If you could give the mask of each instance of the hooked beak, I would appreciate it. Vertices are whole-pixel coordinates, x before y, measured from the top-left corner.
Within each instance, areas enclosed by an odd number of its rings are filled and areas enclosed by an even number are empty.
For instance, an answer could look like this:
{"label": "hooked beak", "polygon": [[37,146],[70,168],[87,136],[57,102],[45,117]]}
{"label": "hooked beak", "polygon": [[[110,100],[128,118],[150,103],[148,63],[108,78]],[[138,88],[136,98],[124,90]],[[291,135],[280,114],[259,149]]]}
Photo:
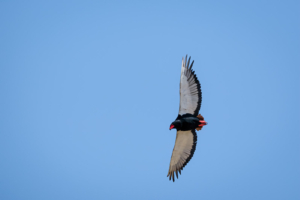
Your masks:
{"label": "hooked beak", "polygon": [[171,125],[170,128],[170,130],[174,128],[174,125]]}
{"label": "hooked beak", "polygon": [[198,121],[200,122],[200,125],[198,126],[203,127],[205,125],[207,125],[207,122],[203,120]]}

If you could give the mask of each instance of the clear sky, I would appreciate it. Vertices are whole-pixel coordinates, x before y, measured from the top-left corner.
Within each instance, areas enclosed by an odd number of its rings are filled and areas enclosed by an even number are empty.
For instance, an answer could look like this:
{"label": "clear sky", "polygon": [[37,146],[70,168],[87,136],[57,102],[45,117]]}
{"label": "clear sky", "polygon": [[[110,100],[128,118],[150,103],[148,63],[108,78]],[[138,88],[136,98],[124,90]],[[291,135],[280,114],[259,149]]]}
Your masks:
{"label": "clear sky", "polygon": [[[300,200],[300,9],[300,1],[206,1],[16,1],[0,1],[0,199],[6,200],[127,199],[151,199],[251,200],[281,199]],[[200,112],[208,123],[198,134],[198,142],[194,156],[184,169],[181,176],[173,183],[166,177],[177,131],[169,131],[170,124],[177,116],[179,108],[179,84],[181,60],[187,53],[195,60],[194,68],[202,86],[203,100]]]}

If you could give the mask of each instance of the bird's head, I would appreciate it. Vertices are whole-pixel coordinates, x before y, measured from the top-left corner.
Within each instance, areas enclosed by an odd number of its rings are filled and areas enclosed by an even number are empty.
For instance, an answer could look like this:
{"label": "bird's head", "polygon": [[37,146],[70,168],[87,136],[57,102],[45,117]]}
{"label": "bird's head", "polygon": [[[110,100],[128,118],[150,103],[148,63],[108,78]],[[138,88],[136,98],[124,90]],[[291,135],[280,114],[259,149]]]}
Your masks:
{"label": "bird's head", "polygon": [[172,122],[170,126],[170,130],[176,128],[177,129],[181,128],[182,124],[181,121],[177,120],[173,122]]}

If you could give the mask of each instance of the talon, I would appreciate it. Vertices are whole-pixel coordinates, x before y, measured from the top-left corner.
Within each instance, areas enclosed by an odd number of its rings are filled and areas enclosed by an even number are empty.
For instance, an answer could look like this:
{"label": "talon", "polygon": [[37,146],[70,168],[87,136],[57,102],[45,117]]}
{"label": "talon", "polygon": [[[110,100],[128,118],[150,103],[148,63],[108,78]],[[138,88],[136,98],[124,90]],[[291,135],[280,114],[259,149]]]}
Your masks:
{"label": "talon", "polygon": [[208,124],[207,123],[207,122],[203,120],[199,120],[200,124],[199,123],[199,127],[201,127]]}

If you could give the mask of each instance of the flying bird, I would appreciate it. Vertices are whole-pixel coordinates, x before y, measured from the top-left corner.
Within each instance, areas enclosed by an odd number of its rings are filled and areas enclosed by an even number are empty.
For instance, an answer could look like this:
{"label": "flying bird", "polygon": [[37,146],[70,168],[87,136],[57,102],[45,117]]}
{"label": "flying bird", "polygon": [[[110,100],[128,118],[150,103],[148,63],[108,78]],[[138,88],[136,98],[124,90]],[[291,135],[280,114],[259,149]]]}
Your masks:
{"label": "flying bird", "polygon": [[180,80],[180,104],[178,117],[172,122],[170,126],[170,130],[176,128],[177,132],[175,144],[171,158],[168,175],[169,179],[175,181],[174,172],[178,179],[178,171],[181,175],[181,171],[190,160],[195,152],[196,147],[197,137],[196,130],[198,131],[202,129],[203,126],[207,124],[202,115],[198,114],[201,106],[202,97],[201,88],[200,84],[197,78],[195,73],[192,68],[194,61],[190,64],[191,56],[187,61],[187,56],[182,59],[181,75]]}

